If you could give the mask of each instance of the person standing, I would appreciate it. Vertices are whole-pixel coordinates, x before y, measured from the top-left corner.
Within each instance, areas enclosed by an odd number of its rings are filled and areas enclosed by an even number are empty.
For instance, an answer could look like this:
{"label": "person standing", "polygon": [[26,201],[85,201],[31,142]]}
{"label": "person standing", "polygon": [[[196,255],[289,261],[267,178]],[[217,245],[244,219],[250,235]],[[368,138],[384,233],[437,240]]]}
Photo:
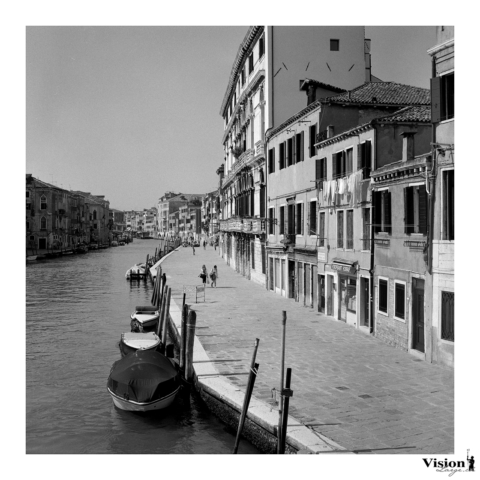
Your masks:
{"label": "person standing", "polygon": [[206,249],[206,242],[207,241],[203,240],[203,245],[205,251]]}
{"label": "person standing", "polygon": [[216,264],[212,269],[210,273],[211,282],[211,287],[215,287],[216,289],[216,281],[218,277],[218,272]]}

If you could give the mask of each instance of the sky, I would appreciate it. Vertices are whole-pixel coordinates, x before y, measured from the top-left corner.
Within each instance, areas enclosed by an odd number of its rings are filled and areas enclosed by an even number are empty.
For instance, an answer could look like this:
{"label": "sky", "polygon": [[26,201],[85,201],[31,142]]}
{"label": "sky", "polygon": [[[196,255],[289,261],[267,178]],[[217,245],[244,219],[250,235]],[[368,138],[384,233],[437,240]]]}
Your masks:
{"label": "sky", "polygon": [[[218,180],[216,169],[223,163],[223,120],[219,112],[237,50],[249,26],[122,27],[108,26],[49,27],[29,26],[26,30],[26,173],[66,189],[79,190],[105,196],[111,207],[121,210],[139,210],[156,205],[157,199],[167,191],[202,194],[217,188]],[[380,79],[429,88],[430,58],[427,52],[436,42],[434,27],[377,27],[366,27],[366,37],[371,39],[372,73]]]}

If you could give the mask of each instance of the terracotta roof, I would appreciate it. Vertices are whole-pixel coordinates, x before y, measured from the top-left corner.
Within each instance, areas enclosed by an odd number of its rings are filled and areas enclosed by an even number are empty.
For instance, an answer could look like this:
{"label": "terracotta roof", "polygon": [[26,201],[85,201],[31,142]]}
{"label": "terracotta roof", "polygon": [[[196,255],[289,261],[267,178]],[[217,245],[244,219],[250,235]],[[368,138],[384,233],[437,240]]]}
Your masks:
{"label": "terracotta roof", "polygon": [[248,30],[246,35],[239,48],[231,71],[227,88],[221,105],[220,114],[223,116],[225,109],[235,85],[240,70],[244,63],[245,59],[258,35],[263,31],[264,27],[258,26],[251,26]]}
{"label": "terracotta roof", "polygon": [[430,105],[430,90],[428,89],[401,84],[393,82],[369,82],[345,93],[326,98],[321,101],[324,103],[357,104],[386,105]]}
{"label": "terracotta roof", "polygon": [[422,105],[420,106],[412,106],[403,108],[389,115],[377,118],[372,121],[376,123],[381,122],[416,122],[431,123],[431,109],[430,105]]}

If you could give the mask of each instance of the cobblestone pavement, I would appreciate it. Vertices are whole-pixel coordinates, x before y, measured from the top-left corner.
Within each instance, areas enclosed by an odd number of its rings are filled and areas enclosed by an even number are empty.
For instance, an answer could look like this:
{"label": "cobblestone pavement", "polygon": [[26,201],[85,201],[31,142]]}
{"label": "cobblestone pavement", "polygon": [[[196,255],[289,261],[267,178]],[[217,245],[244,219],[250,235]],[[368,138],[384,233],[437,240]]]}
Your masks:
{"label": "cobblestone pavement", "polygon": [[275,406],[271,388],[279,389],[282,323],[282,310],[287,311],[286,356],[285,366],[292,368],[291,387],[294,393],[290,401],[290,414],[313,430],[319,432],[351,451],[362,453],[408,453],[437,454],[454,452],[454,379],[453,370],[424,362],[405,352],[390,346],[341,322],[330,319],[289,299],[284,298],[245,278],[230,268],[212,247],[198,248],[194,257],[191,248],[182,248],[165,259],[162,266],[172,290],[172,297],[180,304],[182,300],[183,285],[193,285],[202,283],[198,275],[203,264],[210,270],[215,263],[220,271],[216,288],[206,287],[206,301],[195,304],[195,299],[188,295],[187,301],[197,313],[197,335],[211,359],[216,361],[217,369],[239,388],[245,388],[255,337],[260,339],[257,360],[260,366],[253,394],[257,398]]}

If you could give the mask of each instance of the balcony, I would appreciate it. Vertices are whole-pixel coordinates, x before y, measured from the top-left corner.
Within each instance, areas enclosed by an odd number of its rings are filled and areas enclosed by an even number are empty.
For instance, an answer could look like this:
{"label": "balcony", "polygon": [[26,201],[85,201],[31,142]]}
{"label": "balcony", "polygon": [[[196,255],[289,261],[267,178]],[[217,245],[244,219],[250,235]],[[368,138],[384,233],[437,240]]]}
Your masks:
{"label": "balcony", "polygon": [[296,243],[296,234],[284,234],[284,239],[280,242],[286,245],[295,245]]}

